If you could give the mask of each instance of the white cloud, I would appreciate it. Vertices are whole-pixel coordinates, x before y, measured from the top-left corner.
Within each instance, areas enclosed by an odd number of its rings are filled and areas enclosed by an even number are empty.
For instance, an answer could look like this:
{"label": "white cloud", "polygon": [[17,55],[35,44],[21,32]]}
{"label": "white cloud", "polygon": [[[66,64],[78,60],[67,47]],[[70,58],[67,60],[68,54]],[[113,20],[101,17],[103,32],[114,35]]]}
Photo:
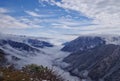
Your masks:
{"label": "white cloud", "polygon": [[0,13],[8,13],[9,11],[9,10],[2,8],[0,8]]}
{"label": "white cloud", "polygon": [[120,1],[118,0],[63,0],[60,2],[56,2],[55,0],[51,0],[49,1],[60,7],[67,9],[75,10],[86,15],[86,16],[94,19],[93,23],[98,24],[102,26],[111,27],[116,27],[120,25],[120,3],[119,5]]}
{"label": "white cloud", "polygon": [[[41,11],[38,9],[36,7],[35,11],[29,11],[27,10],[27,11],[23,11],[28,14],[27,15],[32,16],[34,18],[36,17],[36,18],[48,18],[48,17],[54,17],[55,15],[52,14],[40,14],[39,12]],[[36,12],[35,12],[36,11]],[[49,12],[48,13],[49,13]]]}
{"label": "white cloud", "polygon": [[27,24],[23,23],[20,22],[20,21],[13,17],[9,15],[6,14],[10,12],[10,11],[4,8],[0,8],[0,27],[3,28],[27,28],[29,26]]}
{"label": "white cloud", "polygon": [[3,14],[0,14],[0,27],[5,28],[27,28],[29,26],[27,24],[19,22],[18,20],[11,16]]}
{"label": "white cloud", "polygon": [[0,8],[0,28],[6,28],[4,29],[9,28],[15,28],[19,29],[23,28],[21,29],[28,28],[39,28],[37,27],[41,28],[42,26],[41,27],[39,23],[42,21],[38,20],[40,19],[34,18],[32,20],[28,18],[24,17],[17,17],[17,18],[10,15],[9,16],[10,11],[4,8]]}
{"label": "white cloud", "polygon": [[30,29],[31,28],[42,28],[42,26],[40,25],[42,22],[40,19],[35,17],[34,19],[34,16],[31,20],[28,16],[28,18],[23,16],[24,17],[19,17],[19,21],[24,23],[28,25]]}
{"label": "white cloud", "polygon": [[24,11],[29,15],[35,17],[39,17],[41,16],[37,13],[32,11]]}

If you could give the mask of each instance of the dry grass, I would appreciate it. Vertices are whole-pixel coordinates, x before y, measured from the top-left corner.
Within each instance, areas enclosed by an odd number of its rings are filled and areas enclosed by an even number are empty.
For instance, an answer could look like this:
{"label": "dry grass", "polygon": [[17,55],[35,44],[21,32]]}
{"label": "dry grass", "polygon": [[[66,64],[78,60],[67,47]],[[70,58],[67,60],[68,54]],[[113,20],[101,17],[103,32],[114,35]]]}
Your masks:
{"label": "dry grass", "polygon": [[61,76],[56,74],[55,72],[50,69],[46,67],[40,66],[38,66],[34,64],[26,66],[22,69],[20,70],[13,69],[15,68],[13,67],[5,68],[1,67],[0,70],[0,81],[44,81],[42,80],[51,81],[64,81]]}

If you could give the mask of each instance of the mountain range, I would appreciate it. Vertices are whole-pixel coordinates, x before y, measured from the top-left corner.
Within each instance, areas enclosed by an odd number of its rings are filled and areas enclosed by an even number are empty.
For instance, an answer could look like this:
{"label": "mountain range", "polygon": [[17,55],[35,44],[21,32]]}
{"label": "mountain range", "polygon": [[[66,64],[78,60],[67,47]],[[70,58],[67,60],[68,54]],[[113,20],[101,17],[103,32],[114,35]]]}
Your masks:
{"label": "mountain range", "polygon": [[12,64],[18,68],[27,64],[31,64],[33,63],[46,66],[51,67],[55,66],[57,70],[59,68],[60,72],[62,69],[62,73],[64,72],[63,76],[67,76],[65,75],[69,73],[72,75],[67,80],[71,81],[75,81],[76,79],[75,77],[73,78],[72,76],[75,76],[79,78],[77,81],[79,81],[79,79],[83,81],[120,81],[120,56],[120,36],[114,35],[88,35],[80,36],[77,38],[71,41],[69,41],[63,44],[60,45],[62,46],[57,46],[52,43],[50,43],[50,39],[33,37],[22,36],[10,35],[0,34],[0,65],[3,66],[7,66]]}

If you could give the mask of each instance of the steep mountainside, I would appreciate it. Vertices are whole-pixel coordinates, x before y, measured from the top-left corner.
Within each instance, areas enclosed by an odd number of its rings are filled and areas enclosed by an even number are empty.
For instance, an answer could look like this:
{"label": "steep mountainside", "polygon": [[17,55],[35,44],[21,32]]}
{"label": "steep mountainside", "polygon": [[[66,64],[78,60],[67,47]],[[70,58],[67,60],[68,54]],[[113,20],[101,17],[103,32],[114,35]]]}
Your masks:
{"label": "steep mountainside", "polygon": [[117,64],[119,63],[120,65],[120,59],[119,61],[120,55],[120,46],[114,45],[110,44],[112,45],[105,45],[92,49],[88,50],[88,51],[77,53],[79,52],[75,53],[74,53],[64,59],[64,62],[66,62],[70,64],[69,66],[65,68],[67,70],[71,72],[71,73],[81,77],[84,75],[82,73],[85,71],[89,72],[88,73],[88,77],[89,75],[92,79],[97,80],[104,77],[104,76],[110,72],[112,71],[110,70],[114,71],[111,69],[116,68],[118,68],[118,65],[116,65],[117,62]]}
{"label": "steep mountainside", "polygon": [[71,41],[72,42],[67,42],[67,44],[60,50],[70,52],[83,51],[93,48],[94,48],[101,45],[107,44],[111,44],[120,45],[120,36],[114,35],[96,35],[90,36],[84,35],[86,36],[81,36],[77,38],[76,39]]}
{"label": "steep mountainside", "polygon": [[[84,38],[79,37],[71,42],[65,46],[62,50],[69,51],[70,49],[73,51],[71,51],[72,53],[63,60],[64,62],[68,63],[68,66],[64,67],[63,68],[68,71],[73,75],[79,76],[80,78],[84,78],[88,79],[90,77],[92,80],[97,81],[105,80],[106,81],[120,81],[120,77],[119,79],[120,73],[119,69],[120,67],[120,47],[119,43],[118,45],[113,44],[114,41],[116,41],[116,40],[112,41],[111,44],[109,44],[107,43],[109,42],[104,39],[99,37],[89,38],[91,37]],[[65,49],[68,45],[69,47],[71,43],[71,48],[66,49]],[[81,48],[83,49],[85,50],[81,50]],[[120,41],[120,40],[116,39],[118,40],[117,41]],[[91,47],[92,46],[94,47]]]}
{"label": "steep mountainside", "polygon": [[61,49],[63,51],[73,52],[80,51],[81,49],[81,51],[93,48],[100,45],[105,44],[105,40],[104,40],[100,37],[91,37],[88,36],[84,37],[80,37],[68,43],[66,44],[68,45],[64,45],[66,46]]}

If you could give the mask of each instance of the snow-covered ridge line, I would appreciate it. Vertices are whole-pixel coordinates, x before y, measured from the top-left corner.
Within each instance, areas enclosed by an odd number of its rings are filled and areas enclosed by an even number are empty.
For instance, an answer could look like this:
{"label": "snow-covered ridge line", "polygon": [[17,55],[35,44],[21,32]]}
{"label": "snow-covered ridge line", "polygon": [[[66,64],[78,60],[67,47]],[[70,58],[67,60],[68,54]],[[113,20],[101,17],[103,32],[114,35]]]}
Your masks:
{"label": "snow-covered ridge line", "polygon": [[116,34],[82,34],[84,35],[79,35],[79,37],[90,37],[92,38],[97,37],[101,37],[104,41],[105,39],[106,44],[111,44],[120,45],[120,35]]}

